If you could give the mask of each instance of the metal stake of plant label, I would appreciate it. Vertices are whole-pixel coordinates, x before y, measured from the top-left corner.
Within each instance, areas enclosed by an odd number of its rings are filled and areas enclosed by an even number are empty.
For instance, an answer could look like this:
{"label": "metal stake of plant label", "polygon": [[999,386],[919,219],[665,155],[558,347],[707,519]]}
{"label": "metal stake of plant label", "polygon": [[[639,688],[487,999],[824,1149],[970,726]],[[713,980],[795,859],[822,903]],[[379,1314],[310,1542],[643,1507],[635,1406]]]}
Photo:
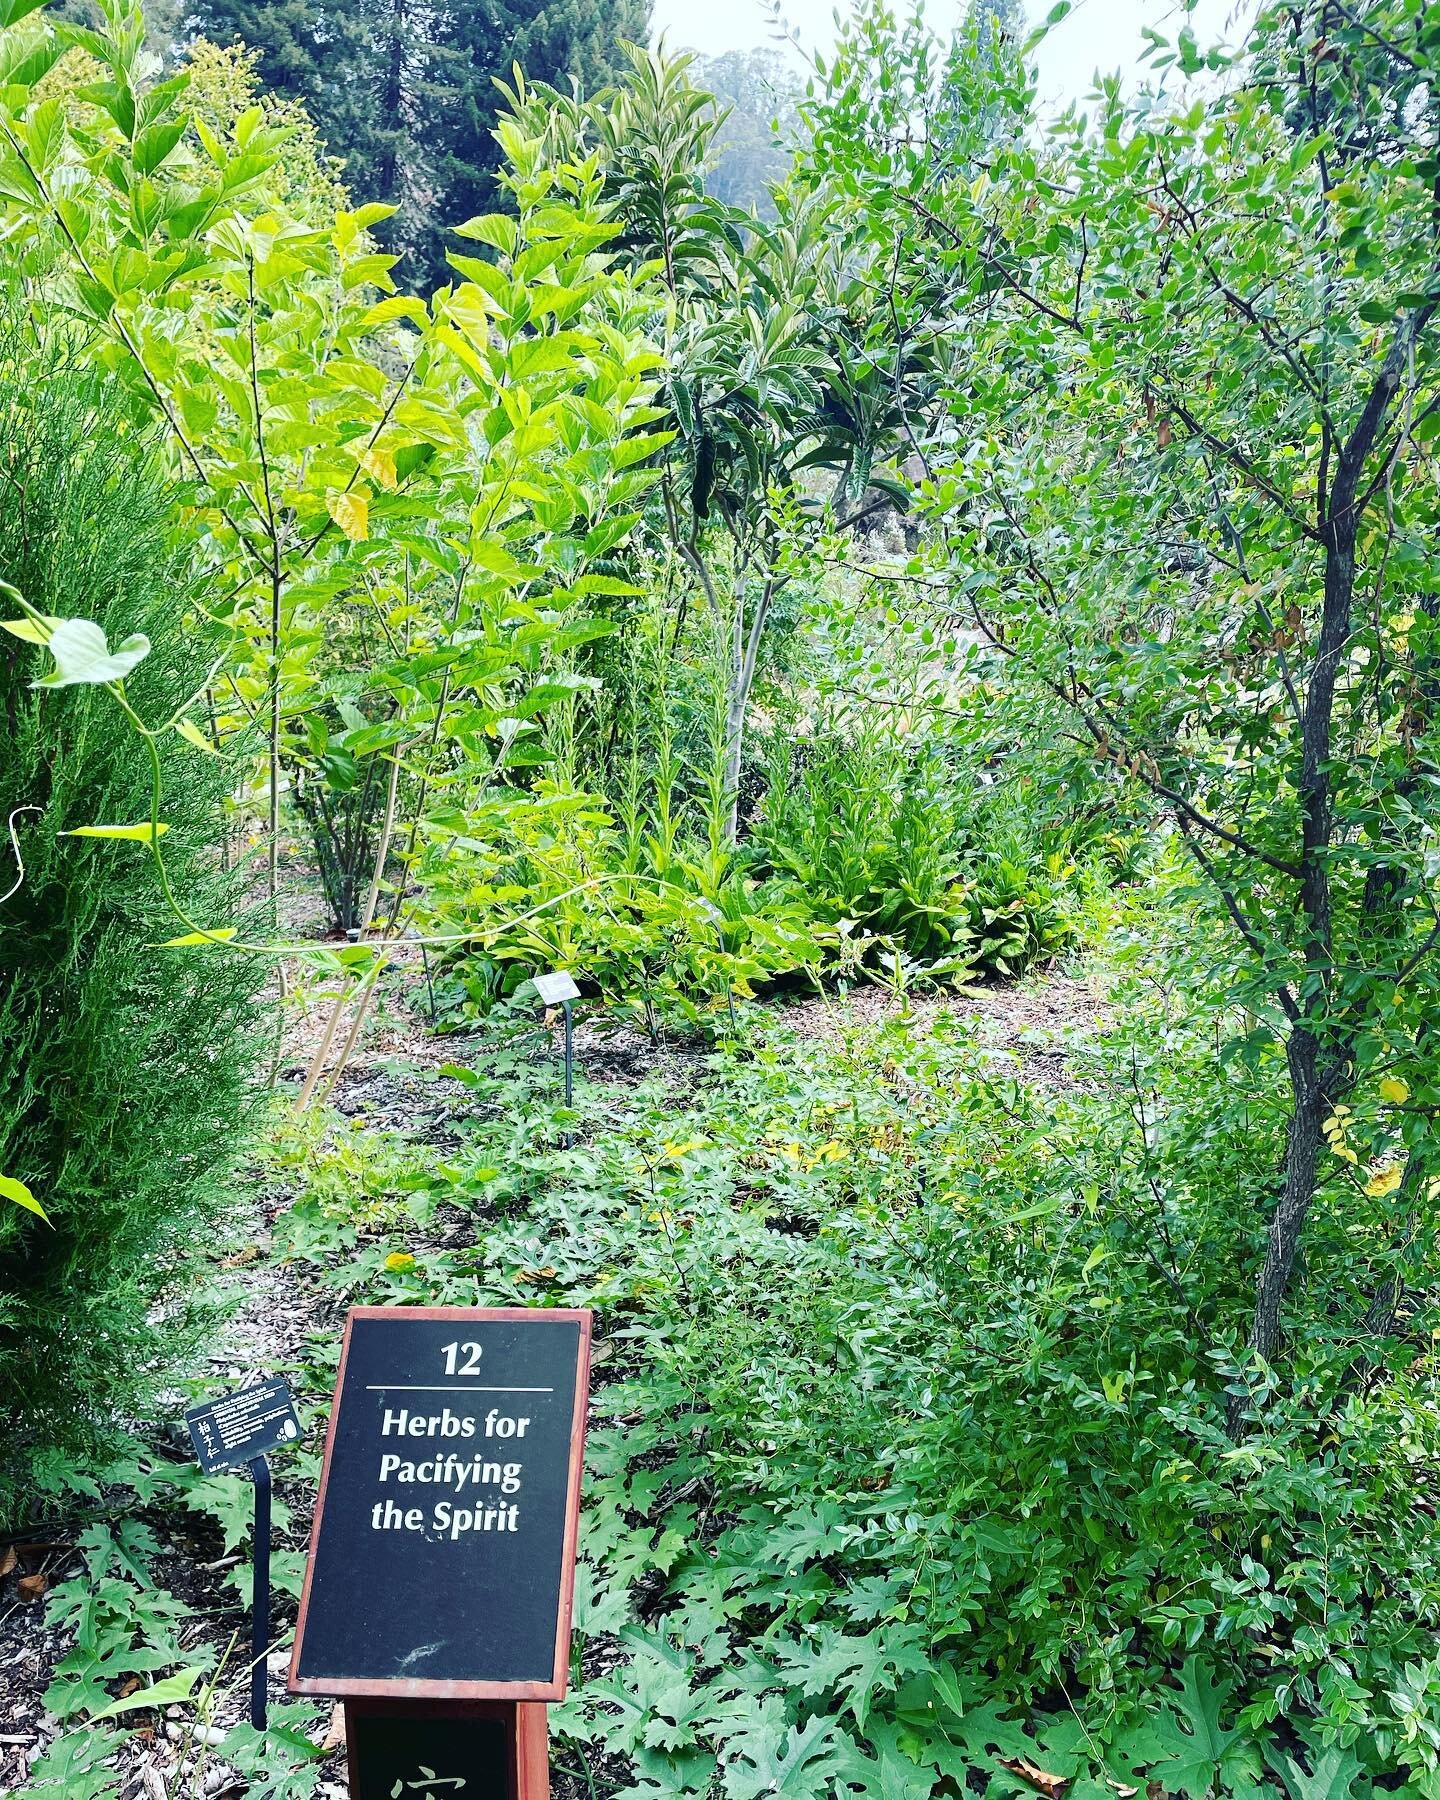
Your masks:
{"label": "metal stake of plant label", "polygon": [[572,1106],[573,1096],[573,1003],[569,998],[562,1003],[564,1024],[564,1088],[565,1102],[567,1109]]}
{"label": "metal stake of plant label", "polygon": [[269,1648],[272,1481],[267,1458],[262,1455],[249,1463],[255,1491],[252,1588],[252,1620],[251,1721],[256,1730],[265,1731],[267,1720],[267,1661]]}
{"label": "metal stake of plant label", "polygon": [[[570,1108],[573,1102],[573,1002],[579,995],[579,990],[572,976],[566,971],[557,971],[533,977],[532,984],[536,994],[544,1007],[560,1004],[563,1015],[563,1049],[564,1096],[566,1108]],[[562,1134],[561,1147],[569,1148],[570,1134]]]}
{"label": "metal stake of plant label", "polygon": [[[726,955],[726,947],[723,925],[723,917],[718,907],[714,903],[702,898],[699,903],[701,910],[709,920],[714,928],[721,957]],[[738,1029],[734,1001],[733,988],[727,976],[726,981],[726,995],[728,1014],[732,1037],[738,1037]]]}

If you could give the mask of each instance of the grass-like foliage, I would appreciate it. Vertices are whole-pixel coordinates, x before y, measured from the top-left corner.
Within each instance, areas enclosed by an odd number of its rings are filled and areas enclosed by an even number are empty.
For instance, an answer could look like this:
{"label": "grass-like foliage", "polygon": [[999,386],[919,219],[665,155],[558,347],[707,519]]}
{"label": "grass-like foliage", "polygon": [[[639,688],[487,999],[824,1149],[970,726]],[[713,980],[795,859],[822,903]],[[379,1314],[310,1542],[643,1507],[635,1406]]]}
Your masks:
{"label": "grass-like foliage", "polygon": [[[151,769],[144,741],[125,728],[110,697],[96,688],[34,689],[46,666],[40,651],[7,635],[0,644],[0,792],[23,862],[23,878],[6,843],[0,905],[0,1168],[32,1189],[50,1223],[10,1205],[0,1215],[0,1518],[20,1511],[33,1491],[36,1455],[80,1454],[121,1414],[137,1407],[187,1336],[171,1296],[238,1138],[246,1107],[253,996],[265,970],[251,958],[152,947],[177,932],[144,847],[60,835],[76,827],[149,818]],[[154,649],[128,685],[146,716],[162,718],[205,678],[206,632],[194,629],[195,596],[185,563],[170,550],[171,495],[157,479],[152,451],[98,374],[81,372],[64,352],[40,348],[12,315],[0,337],[0,573],[46,615],[92,618],[116,639],[143,630]],[[176,889],[209,920],[225,918],[232,885],[215,850],[228,765],[196,753],[177,737],[165,748],[167,848]]]}

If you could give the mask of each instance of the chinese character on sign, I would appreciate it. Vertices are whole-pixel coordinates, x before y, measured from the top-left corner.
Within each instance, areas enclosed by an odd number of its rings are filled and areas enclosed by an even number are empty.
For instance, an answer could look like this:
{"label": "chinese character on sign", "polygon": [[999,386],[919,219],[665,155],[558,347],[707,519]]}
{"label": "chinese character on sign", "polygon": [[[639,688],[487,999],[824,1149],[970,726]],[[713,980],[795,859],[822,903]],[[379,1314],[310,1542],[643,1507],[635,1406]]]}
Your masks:
{"label": "chinese character on sign", "polygon": [[411,1781],[397,1780],[391,1791],[391,1800],[400,1800],[406,1793],[414,1793],[417,1800],[446,1800],[436,1790],[447,1788],[453,1791],[463,1789],[467,1784],[464,1777],[438,1777],[433,1771],[420,1764],[420,1778]]}

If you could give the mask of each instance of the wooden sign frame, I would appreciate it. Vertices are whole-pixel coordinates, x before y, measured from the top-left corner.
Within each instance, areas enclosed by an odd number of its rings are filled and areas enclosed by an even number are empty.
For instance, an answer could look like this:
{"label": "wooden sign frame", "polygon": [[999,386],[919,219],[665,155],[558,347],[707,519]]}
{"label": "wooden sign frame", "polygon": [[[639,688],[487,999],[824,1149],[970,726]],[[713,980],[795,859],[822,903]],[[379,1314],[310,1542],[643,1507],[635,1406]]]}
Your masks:
{"label": "wooden sign frame", "polygon": [[543,1703],[483,1702],[440,1704],[425,1701],[352,1699],[345,1702],[347,1770],[352,1795],[362,1793],[362,1773],[358,1758],[358,1735],[353,1722],[367,1714],[378,1713],[390,1718],[405,1717],[421,1725],[430,1718],[493,1719],[501,1724],[506,1734],[506,1800],[547,1800],[550,1792],[546,1707]]}
{"label": "wooden sign frame", "polygon": [[[393,1700],[546,1702],[563,1700],[566,1691],[571,1635],[580,1492],[588,1408],[592,1318],[589,1309],[360,1306],[348,1311],[326,1437],[320,1486],[312,1526],[287,1687],[294,1694]],[[449,1679],[299,1676],[298,1672],[352,1336],[355,1320],[419,1320],[481,1323],[533,1321],[539,1318],[576,1322],[580,1326],[564,1517],[557,1625],[552,1676],[549,1680],[475,1681]]]}

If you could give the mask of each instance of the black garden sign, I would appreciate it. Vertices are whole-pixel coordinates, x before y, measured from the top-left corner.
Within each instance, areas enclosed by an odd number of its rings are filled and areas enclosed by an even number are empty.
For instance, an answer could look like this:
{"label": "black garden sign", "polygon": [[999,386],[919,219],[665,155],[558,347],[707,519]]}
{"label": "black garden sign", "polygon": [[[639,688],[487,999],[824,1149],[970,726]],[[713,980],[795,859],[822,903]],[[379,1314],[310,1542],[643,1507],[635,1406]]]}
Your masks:
{"label": "black garden sign", "polygon": [[289,1387],[280,1378],[270,1378],[187,1410],[185,1420],[197,1458],[207,1474],[244,1464],[300,1439],[300,1429]]}
{"label": "black garden sign", "polygon": [[292,1692],[419,1699],[542,1701],[564,1697],[590,1344],[590,1313],[563,1309],[354,1308],[347,1322],[290,1676]]}

